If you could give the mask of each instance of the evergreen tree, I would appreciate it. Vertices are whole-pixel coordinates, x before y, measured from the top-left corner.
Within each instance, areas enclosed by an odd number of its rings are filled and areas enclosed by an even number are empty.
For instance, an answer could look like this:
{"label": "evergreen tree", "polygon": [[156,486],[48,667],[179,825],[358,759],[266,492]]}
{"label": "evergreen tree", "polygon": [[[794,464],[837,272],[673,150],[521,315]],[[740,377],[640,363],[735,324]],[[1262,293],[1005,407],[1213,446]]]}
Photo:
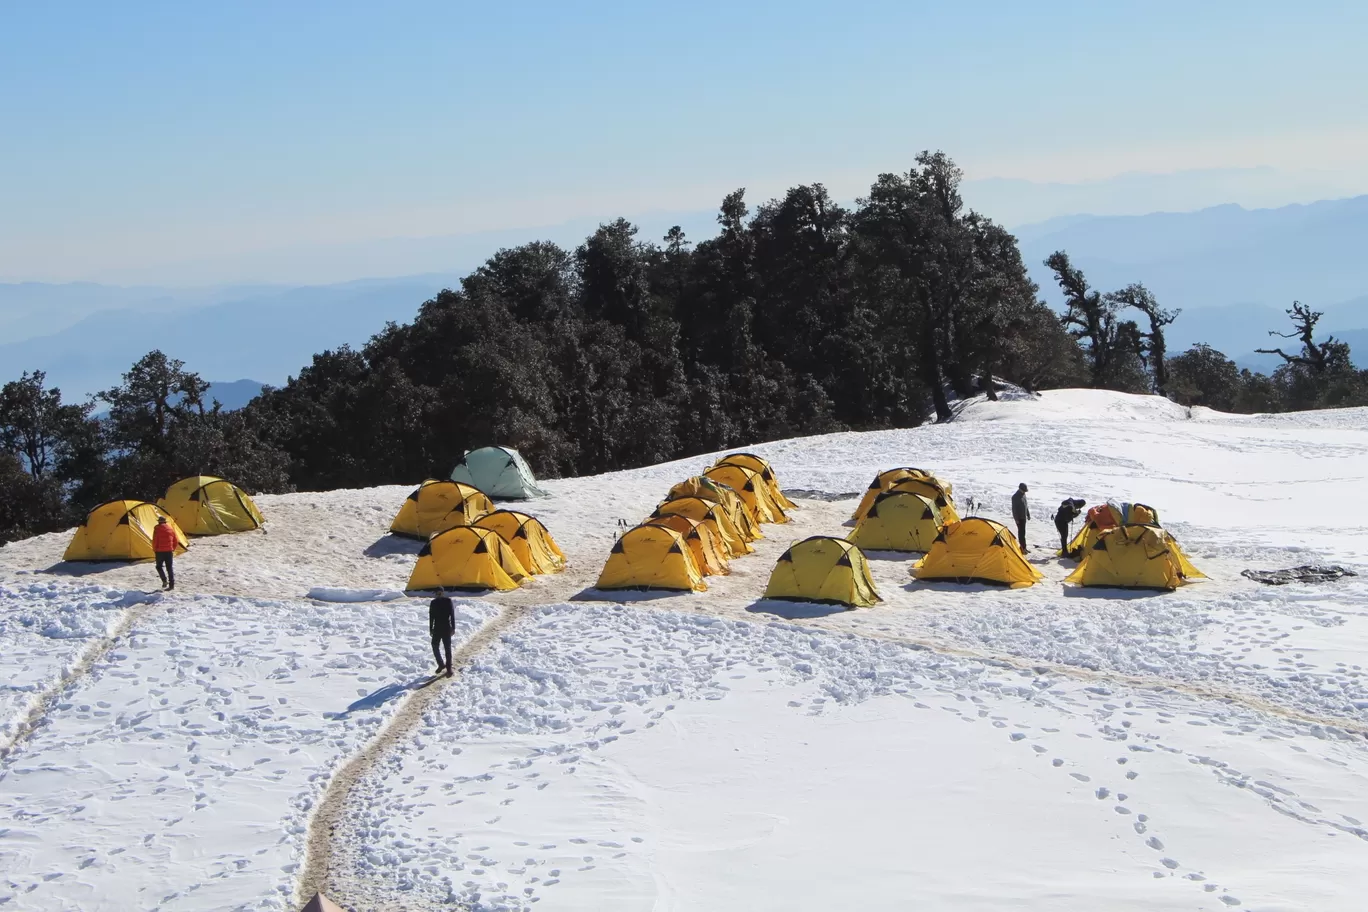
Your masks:
{"label": "evergreen tree", "polygon": [[1181,310],[1170,311],[1161,308],[1153,295],[1143,284],[1135,283],[1106,296],[1108,303],[1117,308],[1130,308],[1138,310],[1146,316],[1151,331],[1141,334],[1140,344],[1136,347],[1143,363],[1151,370],[1153,379],[1153,391],[1165,396],[1168,382],[1167,355],[1165,336],[1165,327],[1173,323],[1181,313]]}
{"label": "evergreen tree", "polygon": [[1240,398],[1242,382],[1239,369],[1227,356],[1205,344],[1198,344],[1181,354],[1168,359],[1166,366],[1167,393],[1174,401],[1187,406],[1200,405],[1227,412],[1234,411]]}
{"label": "evergreen tree", "polygon": [[1067,309],[1061,321],[1075,339],[1086,344],[1084,349],[1093,387],[1129,392],[1148,392],[1150,386],[1141,357],[1144,350],[1144,338],[1135,321],[1121,320],[1118,314],[1123,303],[1114,295],[1104,295],[1089,286],[1082,271],[1073,266],[1067,254],[1057,250],[1044,263],[1052,270],[1065,297]]}
{"label": "evergreen tree", "polygon": [[1299,351],[1289,354],[1281,348],[1259,349],[1258,353],[1278,355],[1284,362],[1274,373],[1272,379],[1287,407],[1294,410],[1368,404],[1368,371],[1359,371],[1354,367],[1349,346],[1331,336],[1320,342],[1315,341],[1316,326],[1323,314],[1296,301],[1286,312],[1294,325],[1293,333],[1283,333],[1272,330],[1268,334],[1281,338],[1298,340],[1302,345]]}

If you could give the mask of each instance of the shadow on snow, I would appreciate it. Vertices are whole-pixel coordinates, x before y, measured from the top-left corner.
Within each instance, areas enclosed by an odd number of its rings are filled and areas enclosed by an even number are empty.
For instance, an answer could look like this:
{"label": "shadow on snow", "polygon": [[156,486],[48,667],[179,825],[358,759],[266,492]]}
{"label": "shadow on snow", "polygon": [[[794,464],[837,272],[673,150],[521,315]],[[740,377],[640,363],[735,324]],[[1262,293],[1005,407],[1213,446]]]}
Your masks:
{"label": "shadow on snow", "polygon": [[422,689],[439,679],[435,676],[426,676],[404,683],[393,683],[385,685],[353,702],[341,713],[324,713],[324,717],[331,720],[340,720],[348,718],[352,713],[373,710],[409,692]]}
{"label": "shadow on snow", "polygon": [[570,601],[627,602],[651,601],[695,595],[692,591],[664,589],[618,589],[608,590],[589,587],[571,596]]}
{"label": "shadow on snow", "polygon": [[138,564],[145,564],[150,567],[153,563],[149,558],[140,560],[104,561],[61,561],[36,572],[61,576],[78,577],[90,576],[128,566]]}
{"label": "shadow on snow", "polygon": [[396,555],[416,556],[424,545],[422,541],[393,534],[386,534],[363,550],[363,554],[368,557],[378,558]]}
{"label": "shadow on snow", "polygon": [[853,609],[841,604],[784,600],[778,599],[761,599],[747,606],[746,611],[756,614],[763,614],[775,616],[788,620],[800,620],[820,618]]}

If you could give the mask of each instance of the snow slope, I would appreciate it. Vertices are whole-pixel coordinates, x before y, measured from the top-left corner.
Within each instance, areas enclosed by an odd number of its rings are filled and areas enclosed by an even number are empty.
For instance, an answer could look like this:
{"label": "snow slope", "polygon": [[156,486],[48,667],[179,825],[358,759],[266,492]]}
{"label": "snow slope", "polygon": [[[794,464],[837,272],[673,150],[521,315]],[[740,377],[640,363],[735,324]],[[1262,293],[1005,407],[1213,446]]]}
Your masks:
{"label": "snow slope", "polygon": [[[361,908],[382,908],[385,896],[421,897],[412,907],[437,908],[462,902],[491,909],[555,908],[788,909],[865,908],[909,896],[926,908],[1098,909],[1351,908],[1367,886],[1363,740],[1172,693],[1100,686],[909,649],[860,637],[816,636],[799,627],[625,609],[548,607],[444,695],[417,738],[357,792],[343,837],[351,846],[347,895]],[[1306,905],[1278,905],[1287,895]]]}
{"label": "snow slope", "polygon": [[[360,755],[416,693],[431,697],[414,727],[345,793],[324,869],[327,889],[355,909],[797,909],[889,905],[978,909],[1359,909],[1368,865],[1368,574],[1327,586],[1262,587],[1238,572],[1326,560],[1368,571],[1368,410],[1240,418],[1107,391],[1064,390],[1020,401],[967,402],[952,423],[903,431],[832,435],[759,445],[801,507],[704,594],[639,597],[592,590],[620,521],[638,522],[674,482],[707,466],[705,456],[606,476],[548,481],[551,497],[530,505],[569,554],[570,570],[463,606],[461,637],[497,616],[501,634],[460,677],[419,692],[429,658],[421,600],[398,598],[418,546],[385,533],[407,487],[259,497],[270,531],[198,541],[179,562],[177,594],[143,593],[155,578],[149,565],[62,565],[65,534],[0,547],[0,908],[288,909],[305,870],[314,808],[343,763]],[[1044,583],[1023,591],[912,582],[907,555],[871,554],[882,605],[857,612],[759,599],[774,559],[795,537],[843,533],[856,496],[878,469],[910,464],[934,468],[987,515],[1006,520],[1010,493],[1026,480],[1038,515],[1029,532]],[[1211,580],[1165,595],[1065,588],[1048,515],[1063,496],[1149,502]]]}

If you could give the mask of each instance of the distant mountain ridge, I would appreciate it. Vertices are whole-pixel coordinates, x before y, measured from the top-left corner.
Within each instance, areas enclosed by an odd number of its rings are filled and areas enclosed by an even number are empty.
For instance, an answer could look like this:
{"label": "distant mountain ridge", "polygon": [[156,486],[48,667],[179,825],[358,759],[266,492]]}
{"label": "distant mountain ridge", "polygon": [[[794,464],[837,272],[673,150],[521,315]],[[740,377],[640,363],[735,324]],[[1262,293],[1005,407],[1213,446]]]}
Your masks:
{"label": "distant mountain ridge", "polygon": [[[1065,250],[1095,288],[1107,291],[1142,281],[1166,307],[1185,310],[1170,331],[1170,349],[1205,341],[1235,357],[1243,357],[1269,342],[1268,330],[1286,328],[1285,309],[1296,299],[1326,313],[1320,328],[1349,337],[1352,331],[1368,329],[1368,201],[1368,195],[1271,209],[1248,209],[1232,204],[1183,213],[1158,213],[1136,216],[1068,216],[1016,229],[1025,263],[1048,301],[1062,303],[1058,287],[1043,262],[1054,250]],[[1368,365],[1368,350],[1360,350],[1358,359]]]}
{"label": "distant mountain ridge", "polygon": [[45,370],[48,384],[62,389],[68,400],[77,400],[114,384],[137,359],[152,349],[160,349],[203,377],[251,377],[258,382],[278,385],[310,363],[313,354],[345,344],[360,346],[389,321],[411,321],[422,303],[459,281],[453,276],[431,275],[389,280],[363,280],[335,285],[298,288],[166,312],[120,309],[97,312],[54,334],[0,345],[0,382],[16,378],[23,370]]}

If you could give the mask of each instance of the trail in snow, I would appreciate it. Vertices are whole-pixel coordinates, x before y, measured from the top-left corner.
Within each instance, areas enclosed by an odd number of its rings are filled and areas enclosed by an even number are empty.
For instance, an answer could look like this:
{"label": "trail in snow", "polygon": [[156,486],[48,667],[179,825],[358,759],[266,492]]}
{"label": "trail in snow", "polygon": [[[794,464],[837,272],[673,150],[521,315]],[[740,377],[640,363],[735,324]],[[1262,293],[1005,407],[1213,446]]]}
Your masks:
{"label": "trail in snow", "polygon": [[[204,598],[151,613],[62,695],[17,751],[0,764],[0,897],[22,898],[21,908],[39,910],[152,908],[193,910],[238,907],[250,896],[252,908],[289,910],[293,877],[302,857],[306,817],[337,767],[381,728],[413,681],[425,679],[430,663],[424,603],[328,606],[260,600]],[[464,602],[457,608],[458,638],[474,632],[494,612],[486,606]]]}
{"label": "trail in snow", "polygon": [[[412,690],[382,728],[330,778],[326,789],[309,817],[305,839],[305,853],[294,895],[300,906],[316,893],[331,892],[335,834],[350,794],[357,781],[368,774],[378,761],[408,737],[448,679],[434,677],[428,684]],[[505,608],[462,642],[452,653],[451,663],[454,674],[462,674],[476,655],[521,618],[525,609]]]}
{"label": "trail in snow", "polygon": [[[7,757],[33,729],[60,694],[87,672],[92,664],[120,641],[160,601],[160,594],[126,593],[90,587],[70,594],[51,586],[30,586],[15,592],[0,586],[0,604],[18,602],[21,608],[0,614],[0,641],[10,647],[0,652],[0,696],[0,761]],[[96,620],[108,617],[103,626]]]}

